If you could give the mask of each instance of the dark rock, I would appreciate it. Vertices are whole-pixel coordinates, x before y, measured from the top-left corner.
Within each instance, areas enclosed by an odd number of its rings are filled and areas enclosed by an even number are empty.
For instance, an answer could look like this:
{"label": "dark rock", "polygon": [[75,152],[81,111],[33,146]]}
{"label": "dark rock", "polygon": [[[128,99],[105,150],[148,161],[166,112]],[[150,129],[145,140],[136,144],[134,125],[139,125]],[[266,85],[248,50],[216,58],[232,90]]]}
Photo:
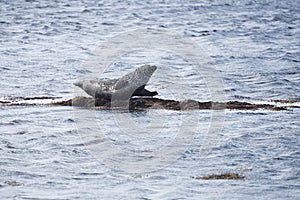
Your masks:
{"label": "dark rock", "polygon": [[[180,101],[166,99],[152,98],[146,98],[142,97],[138,98],[132,98],[125,100],[112,101],[108,99],[100,98],[95,99],[91,97],[78,96],[71,99],[64,100],[60,97],[12,97],[3,98],[0,102],[0,106],[32,106],[36,105],[61,106],[72,106],[85,108],[106,109],[118,109],[141,110],[157,109],[180,110],[194,110],[203,109],[222,110],[226,109],[245,110],[253,110],[262,109],[276,111],[286,110],[289,108],[300,108],[296,105],[282,106],[267,104],[256,104],[252,103],[235,101],[223,102],[214,102],[210,101],[206,102],[201,102],[194,100],[189,99]],[[285,103],[291,103],[298,102],[300,99],[291,99],[289,100],[276,100],[276,102]]]}

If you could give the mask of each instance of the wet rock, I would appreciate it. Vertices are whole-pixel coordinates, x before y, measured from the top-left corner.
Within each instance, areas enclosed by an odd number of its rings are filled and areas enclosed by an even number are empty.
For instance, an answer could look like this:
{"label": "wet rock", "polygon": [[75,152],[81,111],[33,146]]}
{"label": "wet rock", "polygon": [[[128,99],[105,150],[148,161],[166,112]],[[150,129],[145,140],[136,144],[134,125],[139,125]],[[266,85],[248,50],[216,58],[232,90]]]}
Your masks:
{"label": "wet rock", "polygon": [[226,103],[226,108],[228,109],[245,110],[254,110],[263,109],[277,111],[283,110],[287,110],[287,107],[279,106],[278,107],[273,105],[267,104],[254,104],[246,102],[230,101]]}
{"label": "wet rock", "polygon": [[[28,97],[24,98],[20,97],[9,97],[0,99],[0,106],[30,106],[37,105],[60,106],[72,106],[85,108],[106,109],[118,109],[141,110],[157,109],[178,110],[192,110],[205,109],[222,110],[226,109],[235,110],[255,110],[262,109],[276,111],[286,110],[289,108],[300,108],[299,106],[293,105],[283,105],[285,106],[266,104],[259,104],[244,102],[237,101],[219,102],[214,102],[210,101],[206,102],[201,102],[194,100],[189,99],[180,101],[172,100],[168,99],[150,98],[133,98],[125,100],[115,101],[111,102],[110,100],[98,98],[95,99],[91,97],[78,96],[71,99],[63,99],[60,97]],[[285,102],[291,103],[300,101],[297,99],[292,99],[290,100],[280,100],[280,102]],[[279,102],[277,99],[276,102]]]}
{"label": "wet rock", "polygon": [[199,109],[199,102],[194,100],[188,99],[181,101],[180,104],[181,110],[192,110]]}

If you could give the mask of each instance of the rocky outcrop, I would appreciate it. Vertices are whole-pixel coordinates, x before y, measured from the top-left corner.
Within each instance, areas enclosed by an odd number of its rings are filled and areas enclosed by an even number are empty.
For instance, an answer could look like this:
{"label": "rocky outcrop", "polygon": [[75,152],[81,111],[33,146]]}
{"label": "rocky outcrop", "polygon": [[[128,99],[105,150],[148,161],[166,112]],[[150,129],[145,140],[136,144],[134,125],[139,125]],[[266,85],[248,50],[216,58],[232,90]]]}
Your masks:
{"label": "rocky outcrop", "polygon": [[[71,99],[65,99],[57,97],[8,97],[0,99],[0,106],[32,106],[36,105],[49,106],[71,106],[88,108],[105,109],[118,109],[141,110],[157,109],[180,110],[189,110],[206,109],[221,110],[225,109],[244,110],[255,110],[262,109],[276,111],[285,110],[295,108],[300,108],[300,107],[292,104],[288,105],[282,103],[291,102],[288,100],[276,100],[281,103],[269,102],[271,103],[260,104],[245,102],[236,101],[220,102],[215,102],[209,101],[205,102],[201,102],[189,99],[180,101],[174,100],[155,98],[132,98],[125,101],[111,101],[107,99],[101,98],[95,99],[91,97],[78,96]],[[294,98],[291,103],[299,102],[300,100],[299,98],[297,102]]]}

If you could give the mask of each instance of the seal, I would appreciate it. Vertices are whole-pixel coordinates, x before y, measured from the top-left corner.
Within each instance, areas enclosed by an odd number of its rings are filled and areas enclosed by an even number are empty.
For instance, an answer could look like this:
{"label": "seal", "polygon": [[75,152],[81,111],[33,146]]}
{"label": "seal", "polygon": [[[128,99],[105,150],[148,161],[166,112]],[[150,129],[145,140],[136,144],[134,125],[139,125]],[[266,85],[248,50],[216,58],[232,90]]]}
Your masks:
{"label": "seal", "polygon": [[79,87],[85,91],[89,95],[95,98],[114,99],[124,100],[132,97],[133,96],[154,96],[158,94],[156,91],[152,92],[144,88],[155,71],[157,67],[153,65],[144,65],[118,79],[103,80],[91,79],[87,79],[78,81],[73,84]]}

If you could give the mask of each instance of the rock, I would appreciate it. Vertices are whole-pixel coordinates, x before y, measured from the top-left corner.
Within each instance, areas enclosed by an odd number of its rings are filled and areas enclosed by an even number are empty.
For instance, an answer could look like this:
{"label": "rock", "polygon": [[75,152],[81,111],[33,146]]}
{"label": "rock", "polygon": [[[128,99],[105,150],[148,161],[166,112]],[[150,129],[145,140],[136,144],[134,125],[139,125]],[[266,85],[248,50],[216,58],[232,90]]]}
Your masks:
{"label": "rock", "polygon": [[72,106],[85,108],[106,109],[111,109],[111,105],[115,109],[143,110],[156,109],[179,110],[196,110],[203,109],[222,110],[226,109],[235,110],[255,110],[262,109],[266,110],[279,111],[286,110],[289,108],[300,108],[299,106],[295,105],[286,105],[282,106],[267,104],[256,104],[252,103],[235,101],[221,102],[214,102],[210,101],[206,102],[201,102],[194,100],[188,99],[180,101],[172,100],[168,99],[150,98],[148,97],[132,98],[125,100],[112,101],[108,99],[102,98],[97,98],[81,96],[77,96],[72,99],[63,99],[60,97],[32,97],[28,98],[20,97],[6,97],[0,100],[0,106],[33,106],[37,105],[54,106]]}

